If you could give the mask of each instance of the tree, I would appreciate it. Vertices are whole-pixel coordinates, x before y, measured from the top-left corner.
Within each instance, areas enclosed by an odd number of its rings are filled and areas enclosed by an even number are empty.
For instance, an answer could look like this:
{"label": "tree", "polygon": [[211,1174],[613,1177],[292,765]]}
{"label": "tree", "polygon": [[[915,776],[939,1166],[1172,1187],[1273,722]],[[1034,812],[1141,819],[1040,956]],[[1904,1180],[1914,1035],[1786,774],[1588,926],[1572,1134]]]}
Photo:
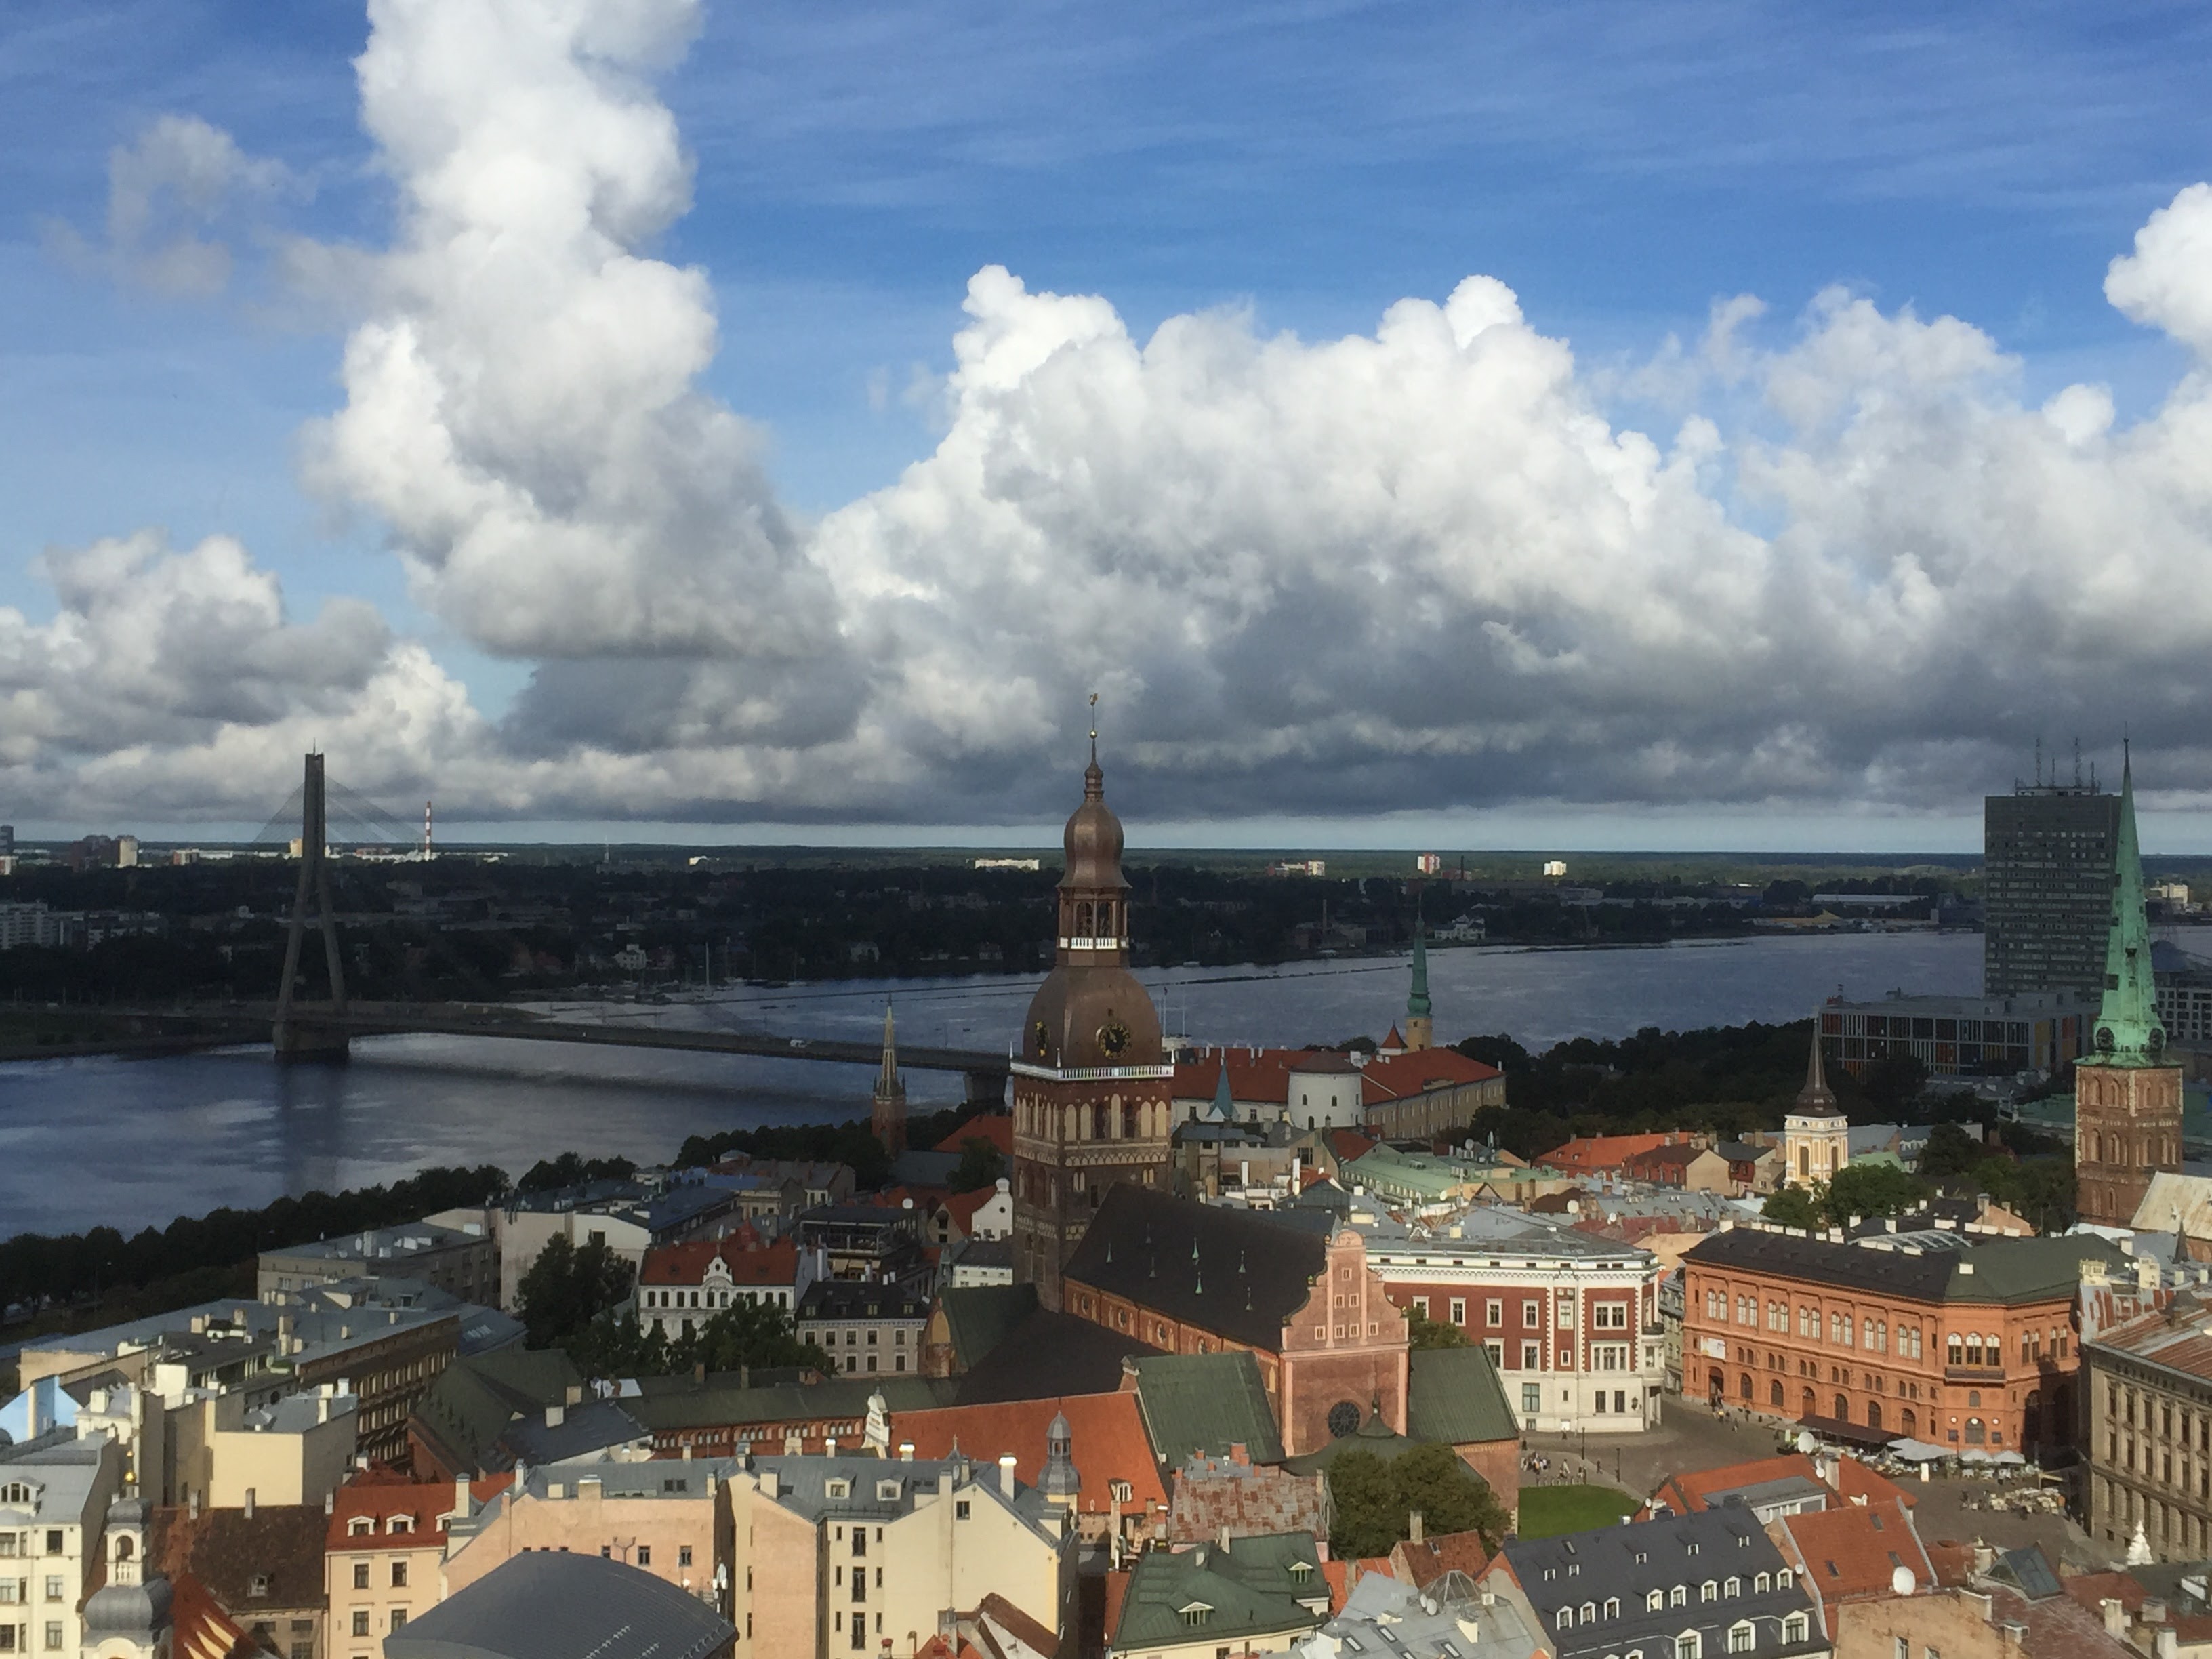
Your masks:
{"label": "tree", "polygon": [[1847,1164],[1831,1179],[1822,1196],[1821,1207],[1830,1225],[1846,1225],[1854,1216],[1862,1218],[1893,1217],[1920,1202],[1928,1194],[1923,1183],[1896,1164],[1884,1161]]}
{"label": "tree", "polygon": [[1416,1308],[1408,1311],[1408,1326],[1410,1346],[1415,1349],[1449,1348],[1466,1346],[1468,1340],[1463,1331],[1457,1326],[1447,1322],[1431,1321]]}
{"label": "tree", "polygon": [[1810,1231],[1816,1229],[1820,1224],[1820,1195],[1817,1191],[1796,1185],[1790,1185],[1779,1188],[1769,1196],[1762,1208],[1762,1217],[1786,1226]]}
{"label": "tree", "polygon": [[1417,1510],[1423,1515],[1425,1533],[1480,1532],[1486,1549],[1495,1552],[1509,1527],[1509,1516],[1488,1484],[1473,1471],[1448,1444],[1429,1444],[1404,1452],[1389,1468],[1393,1486],[1409,1511]]}
{"label": "tree", "polygon": [[1372,1453],[1356,1449],[1336,1457],[1328,1466],[1327,1478],[1333,1513],[1330,1537],[1331,1549],[1339,1559],[1382,1556],[1408,1534],[1407,1509],[1399,1499],[1387,1465]]}
{"label": "tree", "polygon": [[1499,1033],[1489,1036],[1475,1036],[1466,1038],[1453,1046],[1460,1053],[1468,1058],[1495,1066],[1503,1071],[1515,1073],[1528,1069],[1535,1064],[1534,1060],[1524,1048],[1509,1035]]}
{"label": "tree", "polygon": [[1928,1180],[1939,1181],[1969,1173],[1986,1156],[1985,1147],[1971,1137],[1957,1122],[1945,1121],[1933,1125],[1920,1162],[1920,1174]]}
{"label": "tree", "polygon": [[1006,1172],[1004,1158],[994,1143],[986,1136],[979,1134],[964,1137],[961,1142],[961,1158],[948,1180],[948,1190],[958,1194],[993,1186]]}
{"label": "tree", "polygon": [[637,1167],[631,1160],[620,1157],[586,1159],[569,1151],[551,1160],[539,1159],[523,1176],[516,1187],[522,1194],[552,1191],[602,1179],[627,1179]]}
{"label": "tree", "polygon": [[1890,1054],[1869,1065],[1859,1079],[1861,1088],[1869,1102],[1886,1115],[1897,1114],[1922,1091],[1929,1074],[1920,1060],[1910,1054]]}
{"label": "tree", "polygon": [[1329,1464],[1328,1480],[1334,1516],[1329,1544],[1337,1556],[1381,1556],[1410,1535],[1410,1513],[1420,1510],[1425,1534],[1480,1531],[1487,1549],[1496,1550],[1510,1520],[1491,1488],[1448,1445],[1431,1444],[1411,1448],[1390,1463],[1365,1450],[1348,1450]]}
{"label": "tree", "polygon": [[579,1338],[599,1315],[620,1302],[629,1292],[633,1275],[631,1268],[618,1258],[603,1239],[594,1238],[578,1249],[563,1236],[556,1236],[544,1246],[518,1285],[519,1310],[526,1327],[527,1346],[532,1348],[562,1347]]}

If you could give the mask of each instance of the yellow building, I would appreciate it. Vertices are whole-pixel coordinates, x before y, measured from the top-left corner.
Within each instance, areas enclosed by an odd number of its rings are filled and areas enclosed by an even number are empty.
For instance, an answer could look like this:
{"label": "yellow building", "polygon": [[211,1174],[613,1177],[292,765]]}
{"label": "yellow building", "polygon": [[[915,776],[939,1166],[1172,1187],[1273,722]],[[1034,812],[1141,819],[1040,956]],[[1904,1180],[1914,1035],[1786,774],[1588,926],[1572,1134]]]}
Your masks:
{"label": "yellow building", "polygon": [[[847,1456],[759,1458],[732,1483],[732,1515],[741,1560],[730,1617],[738,1630],[738,1659],[812,1659],[842,1653],[911,1653],[938,1634],[940,1613],[975,1613],[990,1596],[1057,1638],[1071,1631],[1076,1551],[1072,1465],[1059,1480],[1066,1443],[1032,1488],[1019,1485],[1012,1454],[993,1464],[959,1458],[925,1462]],[[1059,1484],[1067,1486],[1065,1499],[1050,1495]]]}
{"label": "yellow building", "polygon": [[1820,1038],[1816,1022],[1806,1081],[1785,1118],[1783,1149],[1786,1183],[1808,1188],[1826,1182],[1847,1165],[1849,1159],[1849,1123],[1826,1081]]}

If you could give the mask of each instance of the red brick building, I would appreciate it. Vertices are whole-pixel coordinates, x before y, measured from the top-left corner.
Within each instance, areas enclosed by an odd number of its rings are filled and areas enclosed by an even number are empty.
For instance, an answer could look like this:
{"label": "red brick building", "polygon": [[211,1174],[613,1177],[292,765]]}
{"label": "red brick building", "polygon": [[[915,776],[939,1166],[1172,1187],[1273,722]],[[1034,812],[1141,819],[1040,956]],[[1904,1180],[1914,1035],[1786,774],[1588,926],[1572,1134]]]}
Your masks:
{"label": "red brick building", "polygon": [[2092,1237],[2008,1238],[1970,1244],[1955,1234],[1887,1235],[1850,1243],[1740,1226],[1709,1237],[1685,1255],[1684,1392],[1788,1420],[1853,1427],[1876,1436],[1900,1435],[1948,1447],[2027,1451],[2070,1443],[2075,1433],[2075,1297],[2083,1262],[2122,1263],[2116,1249]]}
{"label": "red brick building", "polygon": [[1374,1406],[1394,1431],[1406,1432],[1408,1380],[1408,1323],[1369,1264],[1364,1237],[1347,1226],[1327,1238],[1247,1212],[1205,1206],[1126,1184],[1112,1189],[1066,1270],[1066,1311],[1176,1354],[1245,1351],[1254,1354],[1289,1455],[1312,1451],[1358,1426]]}

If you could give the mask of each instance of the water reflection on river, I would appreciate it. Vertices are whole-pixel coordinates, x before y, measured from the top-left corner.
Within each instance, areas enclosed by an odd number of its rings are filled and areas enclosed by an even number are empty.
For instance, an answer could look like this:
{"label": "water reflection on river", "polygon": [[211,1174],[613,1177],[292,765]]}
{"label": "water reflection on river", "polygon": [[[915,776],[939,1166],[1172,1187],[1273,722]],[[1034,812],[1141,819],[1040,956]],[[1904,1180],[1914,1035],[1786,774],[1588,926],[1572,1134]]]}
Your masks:
{"label": "water reflection on river", "polygon": [[[735,1127],[839,1119],[865,1109],[870,1079],[866,1068],[806,1062],[416,1036],[363,1041],[349,1065],[275,1066],[262,1050],[150,1060],[65,1060],[0,1066],[0,1235],[110,1224],[130,1229],[222,1204],[258,1205],[282,1193],[374,1183],[430,1164],[496,1163],[516,1173],[550,1151],[665,1157],[690,1133]],[[1838,988],[1856,998],[1895,989],[1970,994],[1979,986],[1979,935],[1899,933],[1755,939],[1645,950],[1437,950],[1431,957],[1438,1041],[1504,1030],[1534,1049],[1570,1036],[1800,1018]],[[966,979],[729,989],[708,1002],[617,1010],[615,1017],[681,1025],[866,1038],[878,1030],[884,994],[894,994],[905,1041],[1003,1050],[1034,986],[1025,978]],[[1170,1026],[1208,1040],[1272,1044],[1382,1033],[1403,1010],[1407,968],[1402,959],[1253,969],[1148,971]],[[918,1109],[956,1101],[957,1076],[909,1073],[910,1100]]]}

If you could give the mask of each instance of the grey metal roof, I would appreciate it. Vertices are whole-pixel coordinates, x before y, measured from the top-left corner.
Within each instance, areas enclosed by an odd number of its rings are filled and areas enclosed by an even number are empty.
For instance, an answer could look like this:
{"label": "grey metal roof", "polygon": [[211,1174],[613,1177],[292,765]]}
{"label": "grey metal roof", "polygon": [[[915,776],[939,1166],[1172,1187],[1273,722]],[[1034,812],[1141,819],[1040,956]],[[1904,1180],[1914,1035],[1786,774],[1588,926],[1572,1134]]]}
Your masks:
{"label": "grey metal roof", "polygon": [[1280,1348],[1285,1322],[1302,1307],[1325,1265],[1324,1241],[1243,1212],[1206,1206],[1130,1183],[1114,1184],[1065,1270],[1065,1278],[1268,1352]]}
{"label": "grey metal roof", "polygon": [[384,1638],[385,1659],[704,1659],[728,1650],[737,1632],[706,1602],[642,1570],[594,1555],[527,1551]]}
{"label": "grey metal roof", "polygon": [[[1671,1652],[1674,1637],[1697,1630],[1707,1655],[1725,1653],[1724,1632],[1742,1620],[1751,1621],[1758,1655],[1781,1650],[1780,1620],[1793,1612],[1812,1613],[1811,1601],[1799,1587],[1757,1592],[1756,1575],[1782,1571],[1788,1565],[1754,1516],[1739,1504],[1681,1516],[1590,1530],[1544,1540],[1509,1541],[1501,1551],[1561,1659],[1584,1654],[1618,1654],[1641,1646],[1652,1652]],[[1665,1603],[1657,1611],[1648,1610],[1648,1597],[1656,1589]],[[1675,1587],[1686,1589],[1684,1607],[1670,1605]],[[1703,1584],[1716,1585],[1716,1600],[1702,1601]],[[1736,1595],[1725,1591],[1730,1578],[1739,1582]]]}
{"label": "grey metal roof", "polygon": [[2005,1303],[2073,1296],[2083,1261],[2098,1261],[2112,1269],[2130,1271],[2133,1259],[2099,1239],[2073,1237],[1992,1239],[1958,1249],[1957,1235],[1942,1233],[1938,1249],[1917,1249],[1908,1235],[1877,1236],[1851,1243],[1838,1243],[1762,1229],[1741,1227],[1714,1234],[1684,1254],[1688,1265],[1745,1268],[1880,1295],[1929,1302]]}

